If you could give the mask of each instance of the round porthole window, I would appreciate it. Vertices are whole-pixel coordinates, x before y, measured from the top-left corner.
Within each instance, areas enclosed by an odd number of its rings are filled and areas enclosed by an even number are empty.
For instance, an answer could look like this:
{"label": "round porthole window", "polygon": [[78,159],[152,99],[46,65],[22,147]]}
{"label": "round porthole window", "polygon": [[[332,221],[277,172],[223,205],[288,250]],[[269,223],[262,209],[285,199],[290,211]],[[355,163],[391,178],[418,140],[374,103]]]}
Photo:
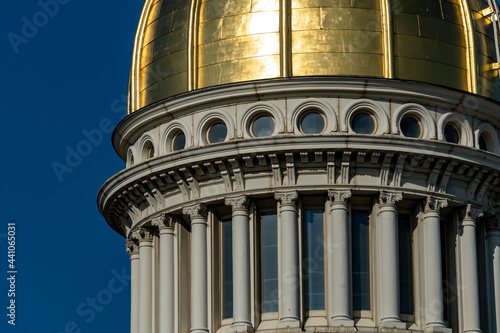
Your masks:
{"label": "round porthole window", "polygon": [[209,143],[216,143],[225,141],[227,136],[227,128],[225,124],[221,122],[217,122],[210,126],[209,130],[208,131],[208,139]]}
{"label": "round porthole window", "polygon": [[308,134],[318,134],[322,132],[323,132],[325,125],[325,121],[322,115],[317,112],[308,112],[301,118],[300,123],[300,128],[303,133]]}
{"label": "round porthole window", "polygon": [[446,142],[458,144],[460,141],[460,136],[458,131],[455,125],[451,124],[447,124],[444,129],[444,138]]}
{"label": "round porthole window", "polygon": [[419,138],[421,135],[421,127],[419,122],[415,117],[411,116],[406,116],[401,120],[400,125],[401,130],[402,134],[406,137],[415,138]]}
{"label": "round porthole window", "polygon": [[172,141],[172,151],[176,151],[181,150],[185,148],[186,140],[185,134],[182,132],[178,132],[174,137]]}
{"label": "round porthole window", "polygon": [[372,134],[375,130],[375,126],[376,126],[374,118],[369,114],[365,112],[359,112],[352,117],[351,123],[351,127],[355,133],[360,134]]}
{"label": "round porthole window", "polygon": [[274,132],[274,128],[275,126],[274,121],[271,117],[264,115],[259,117],[254,120],[251,127],[253,135],[256,137],[265,137],[269,136]]}

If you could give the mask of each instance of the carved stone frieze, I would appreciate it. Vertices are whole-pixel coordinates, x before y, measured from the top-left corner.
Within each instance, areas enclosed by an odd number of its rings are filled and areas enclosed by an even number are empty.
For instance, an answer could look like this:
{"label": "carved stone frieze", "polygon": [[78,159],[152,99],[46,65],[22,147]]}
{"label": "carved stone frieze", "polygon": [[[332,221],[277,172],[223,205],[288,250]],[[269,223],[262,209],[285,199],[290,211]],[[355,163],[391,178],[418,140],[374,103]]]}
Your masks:
{"label": "carved stone frieze", "polygon": [[154,226],[159,228],[160,230],[165,229],[173,229],[178,218],[169,214],[163,214],[153,219],[152,218],[151,224]]}
{"label": "carved stone frieze", "polygon": [[397,202],[402,200],[403,198],[403,194],[402,192],[398,192],[380,191],[379,200],[380,205],[395,205],[396,203]]}
{"label": "carved stone frieze", "polygon": [[137,241],[138,240],[128,239],[126,243],[126,248],[127,254],[128,252],[131,258],[133,254],[134,255],[139,254],[139,245]]}
{"label": "carved stone frieze", "polygon": [[292,192],[276,193],[275,194],[275,199],[281,202],[283,206],[284,205],[295,205],[296,201],[298,198],[298,193],[295,191]]}
{"label": "carved stone frieze", "polygon": [[438,198],[434,196],[428,195],[426,201],[425,208],[425,212],[434,211],[438,211],[448,206],[448,200],[446,199]]}
{"label": "carved stone frieze", "polygon": [[183,214],[188,215],[189,215],[191,219],[198,218],[206,218],[208,213],[207,207],[205,205],[201,204],[196,204],[191,206],[185,207],[183,209]]}
{"label": "carved stone frieze", "polygon": [[247,197],[245,196],[241,196],[237,197],[233,197],[227,198],[225,200],[225,204],[232,207],[232,210],[247,210],[248,202],[249,202]]}
{"label": "carved stone frieze", "polygon": [[328,195],[333,203],[344,203],[352,196],[352,192],[349,190],[329,190],[328,193]]}

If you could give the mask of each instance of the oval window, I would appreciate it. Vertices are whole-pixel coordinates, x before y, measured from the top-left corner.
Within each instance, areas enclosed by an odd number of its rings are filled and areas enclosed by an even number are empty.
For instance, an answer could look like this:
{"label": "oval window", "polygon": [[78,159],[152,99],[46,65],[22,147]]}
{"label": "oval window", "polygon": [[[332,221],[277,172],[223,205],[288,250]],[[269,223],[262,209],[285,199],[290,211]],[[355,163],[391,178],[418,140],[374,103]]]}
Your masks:
{"label": "oval window", "polygon": [[253,121],[252,128],[252,132],[254,136],[259,137],[266,137],[271,135],[274,131],[274,121],[271,117],[267,116],[260,116]]}
{"label": "oval window", "polygon": [[186,140],[185,134],[182,132],[178,132],[174,137],[172,141],[172,151],[176,151],[181,150],[185,148]]}
{"label": "oval window", "polygon": [[225,141],[227,136],[227,128],[225,124],[220,122],[217,122],[210,126],[209,130],[208,131],[208,139],[209,143],[216,143]]}
{"label": "oval window", "polygon": [[418,138],[421,136],[421,127],[419,121],[414,117],[410,116],[406,116],[401,120],[400,125],[401,131],[402,133],[405,137]]}
{"label": "oval window", "polygon": [[460,141],[460,136],[458,131],[455,125],[451,124],[447,124],[444,129],[444,138],[446,142],[458,144]]}
{"label": "oval window", "polygon": [[325,123],[323,116],[316,112],[310,112],[305,114],[302,118],[300,122],[300,127],[302,132],[306,134],[317,134],[321,133],[324,129]]}
{"label": "oval window", "polygon": [[351,122],[351,126],[354,132],[358,134],[372,134],[375,130],[375,122],[373,117],[369,114],[365,112],[362,112],[355,114]]}

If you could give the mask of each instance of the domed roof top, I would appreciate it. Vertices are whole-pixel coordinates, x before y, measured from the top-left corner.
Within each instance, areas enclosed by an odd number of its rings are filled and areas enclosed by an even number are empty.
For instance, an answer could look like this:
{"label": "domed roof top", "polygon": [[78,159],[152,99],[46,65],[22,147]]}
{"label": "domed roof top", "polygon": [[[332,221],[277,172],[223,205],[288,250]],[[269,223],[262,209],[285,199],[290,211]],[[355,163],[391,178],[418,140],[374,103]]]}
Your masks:
{"label": "domed roof top", "polygon": [[183,92],[222,84],[262,79],[298,76],[352,76],[410,80],[440,85],[474,93],[500,101],[500,81],[497,68],[500,61],[498,41],[498,22],[494,20],[499,7],[494,0],[221,0],[146,0],[136,34],[130,81],[129,113],[163,99]]}

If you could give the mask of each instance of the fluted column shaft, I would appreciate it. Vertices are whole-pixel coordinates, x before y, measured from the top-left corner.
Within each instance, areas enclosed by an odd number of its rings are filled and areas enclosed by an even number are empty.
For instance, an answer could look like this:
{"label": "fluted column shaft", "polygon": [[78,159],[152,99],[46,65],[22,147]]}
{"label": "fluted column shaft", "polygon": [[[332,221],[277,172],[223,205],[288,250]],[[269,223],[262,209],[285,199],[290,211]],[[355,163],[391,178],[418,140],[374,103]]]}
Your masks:
{"label": "fluted column shaft", "polygon": [[130,255],[131,267],[131,319],[130,323],[131,327],[130,333],[139,333],[139,292],[140,284],[139,280],[140,268],[140,263],[139,246],[136,240],[127,240],[127,251]]}
{"label": "fluted column shaft", "polygon": [[487,222],[487,249],[488,253],[486,258],[489,263],[489,278],[490,280],[488,286],[488,305],[489,328],[488,332],[500,332],[500,217],[496,216]]}
{"label": "fluted column shaft", "polygon": [[350,245],[349,237],[348,204],[347,200],[351,197],[351,191],[332,191],[328,192],[331,200],[331,224],[327,229],[328,259],[328,273],[331,278],[328,281],[329,321],[329,326],[355,326],[352,317],[351,297],[350,293],[351,289],[350,252],[349,243]]}
{"label": "fluted column shaft", "polygon": [[250,249],[249,218],[247,206],[248,199],[244,196],[233,198],[227,198],[225,201],[226,205],[232,206],[232,251],[233,256],[232,260],[233,264],[233,325],[227,332],[252,332],[253,328],[251,322],[251,292]]}
{"label": "fluted column shaft", "polygon": [[139,333],[152,333],[152,312],[153,308],[152,299],[152,295],[153,277],[152,273],[153,247],[153,236],[151,230],[147,228],[142,228],[137,232],[137,237],[139,240],[139,254],[140,258],[139,269],[140,269],[139,276]]}
{"label": "fluted column shaft", "polygon": [[398,215],[396,202],[403,199],[402,193],[395,193],[382,191],[380,194],[380,222],[379,220],[380,231],[378,234],[377,245],[378,249],[377,254],[377,262],[380,269],[379,275],[380,279],[380,293],[381,303],[379,328],[395,328],[406,329],[406,324],[401,322],[399,317],[400,313],[400,295],[399,272],[399,254],[398,231]]}
{"label": "fluted column shaft", "polygon": [[476,235],[476,219],[480,213],[469,205],[467,205],[466,215],[461,224],[462,231],[461,240],[461,245],[462,249],[460,258],[462,271],[462,279],[463,307],[463,314],[464,332],[481,332],[480,325],[480,316],[478,266]]}
{"label": "fluted column shaft", "polygon": [[183,213],[189,215],[191,219],[191,309],[191,327],[190,332],[195,333],[199,333],[208,332],[208,311],[207,304],[208,300],[207,277],[207,216],[206,207],[202,205],[197,205],[184,208]]}
{"label": "fluted column shaft", "polygon": [[297,214],[295,201],[298,197],[297,192],[290,192],[286,193],[276,193],[275,198],[281,202],[280,209],[280,228],[281,238],[279,255],[280,275],[279,273],[280,290],[279,313],[279,322],[277,326],[280,328],[289,327],[300,327],[300,296],[299,273],[298,225]]}
{"label": "fluted column shaft", "polygon": [[424,298],[423,302],[425,321],[424,332],[452,332],[446,328],[444,322],[443,289],[443,276],[442,272],[440,216],[439,210],[447,205],[447,201],[430,197],[428,197],[423,219],[423,232],[422,236],[423,246],[423,264],[424,286]]}
{"label": "fluted column shaft", "polygon": [[175,221],[174,217],[168,215],[164,215],[153,220],[152,225],[159,227],[159,284],[158,288],[159,300],[159,333],[167,333],[174,332],[175,314],[175,297],[174,274],[174,227]]}

